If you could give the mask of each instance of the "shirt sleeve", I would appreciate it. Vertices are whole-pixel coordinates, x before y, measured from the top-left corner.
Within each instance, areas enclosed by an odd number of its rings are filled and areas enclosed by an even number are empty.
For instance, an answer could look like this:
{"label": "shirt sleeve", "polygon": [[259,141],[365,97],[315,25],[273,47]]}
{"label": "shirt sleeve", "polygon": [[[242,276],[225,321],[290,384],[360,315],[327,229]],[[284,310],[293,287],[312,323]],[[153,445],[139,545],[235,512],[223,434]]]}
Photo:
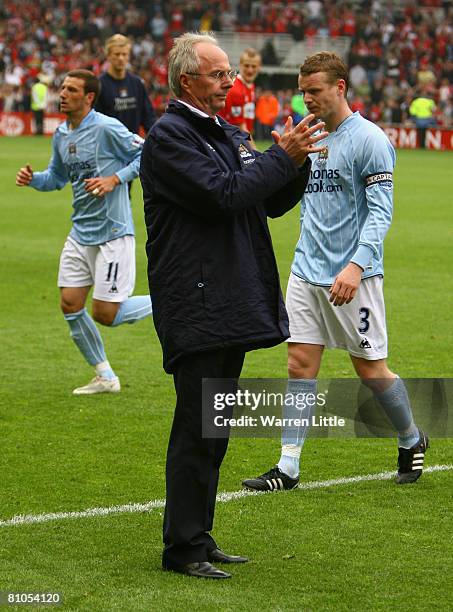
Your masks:
{"label": "shirt sleeve", "polygon": [[365,189],[365,195],[368,214],[360,235],[358,247],[351,260],[365,270],[370,267],[373,256],[379,254],[379,248],[382,244],[392,221],[393,203],[393,172],[395,161],[395,152],[391,144],[383,133],[374,133],[368,135],[361,149],[360,179]]}
{"label": "shirt sleeve", "polygon": [[114,173],[118,176],[121,183],[130,182],[139,175],[140,163],[140,159],[144,141],[140,136],[131,132],[119,121],[113,120],[114,122],[107,125],[105,130],[106,146],[111,147],[111,151],[114,156],[124,162],[125,166],[120,170]]}
{"label": "shirt sleeve", "polygon": [[67,172],[57,148],[56,143],[58,136],[55,135],[52,142],[52,155],[48,167],[45,171],[33,173],[33,177],[30,183],[30,186],[39,191],[47,191],[60,190],[65,186],[69,179]]}
{"label": "shirt sleeve", "polygon": [[290,181],[299,177],[299,170],[292,160],[280,146],[274,144],[265,152],[257,157],[253,163],[240,170],[223,171],[215,164],[210,156],[199,149],[189,140],[182,139],[178,141],[165,135],[157,136],[154,132],[152,141],[148,136],[142,157],[141,174],[142,186],[149,184],[153,175],[159,177],[159,187],[166,201],[173,202],[202,217],[212,217],[235,214],[248,208],[256,206],[257,202],[265,200],[282,188]]}

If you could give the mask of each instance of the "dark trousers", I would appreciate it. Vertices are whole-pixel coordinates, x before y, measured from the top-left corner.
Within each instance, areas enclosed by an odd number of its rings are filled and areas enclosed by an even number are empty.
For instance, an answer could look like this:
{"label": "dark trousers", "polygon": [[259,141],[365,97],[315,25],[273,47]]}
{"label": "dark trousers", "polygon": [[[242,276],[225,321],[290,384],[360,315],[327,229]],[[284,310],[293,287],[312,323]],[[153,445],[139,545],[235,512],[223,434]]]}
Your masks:
{"label": "dark trousers", "polygon": [[43,135],[44,114],[44,110],[36,110],[38,111],[33,111],[33,113],[35,121],[36,131],[36,135]]}
{"label": "dark trousers", "polygon": [[214,439],[202,439],[202,378],[229,378],[237,380],[241,372],[245,355],[244,351],[241,347],[221,349],[193,354],[180,360],[174,373],[174,381],[176,393],[176,408],[168,447],[166,469],[166,503],[163,534],[164,546],[162,561],[164,567],[169,567],[207,560],[207,552],[217,547],[216,543],[208,532],[212,530],[220,466],[228,447],[228,438]]}

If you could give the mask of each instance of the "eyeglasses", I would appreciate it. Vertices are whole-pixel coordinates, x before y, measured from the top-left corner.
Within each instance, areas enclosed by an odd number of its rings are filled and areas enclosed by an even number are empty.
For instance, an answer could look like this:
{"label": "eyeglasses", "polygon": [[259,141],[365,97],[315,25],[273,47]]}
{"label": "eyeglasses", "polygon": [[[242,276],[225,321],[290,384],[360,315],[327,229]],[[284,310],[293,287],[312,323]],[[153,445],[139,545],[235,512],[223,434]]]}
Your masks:
{"label": "eyeglasses", "polygon": [[220,71],[213,73],[208,74],[198,73],[186,73],[187,75],[194,76],[206,76],[213,79],[217,81],[221,81],[225,79],[227,77],[232,80],[233,80],[237,77],[238,71],[234,70],[229,70],[231,71]]}

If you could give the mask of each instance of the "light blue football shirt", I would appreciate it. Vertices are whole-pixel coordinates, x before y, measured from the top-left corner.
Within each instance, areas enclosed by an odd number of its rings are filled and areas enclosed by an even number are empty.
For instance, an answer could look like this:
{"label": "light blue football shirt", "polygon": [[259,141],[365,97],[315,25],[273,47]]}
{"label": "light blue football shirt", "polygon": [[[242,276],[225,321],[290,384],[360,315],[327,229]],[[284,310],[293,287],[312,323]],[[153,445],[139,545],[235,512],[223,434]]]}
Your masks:
{"label": "light blue football shirt", "polygon": [[[73,205],[71,236],[79,243],[85,245],[98,245],[125,235],[134,235],[134,229],[127,183],[138,176],[143,139],[129,131],[118,120],[91,110],[76,129],[71,130],[66,122],[59,125],[53,137],[52,145],[53,151],[47,170],[40,172],[34,172],[30,186],[41,191],[49,191],[63,188],[67,182],[71,181],[73,193]],[[102,176],[110,176],[116,174],[121,182],[113,191],[100,198],[85,191],[84,179]]]}
{"label": "light blue football shirt", "polygon": [[310,155],[312,163],[310,178],[301,202],[301,234],[295,250],[295,255],[291,269],[294,274],[313,284],[330,286],[340,271],[350,262],[358,263],[364,270],[362,278],[383,274],[383,242],[392,220],[393,198],[393,170],[396,158],[394,149],[384,132],[378,126],[363,118],[357,111],[344,120],[334,132],[317,144],[326,146],[322,152]]}

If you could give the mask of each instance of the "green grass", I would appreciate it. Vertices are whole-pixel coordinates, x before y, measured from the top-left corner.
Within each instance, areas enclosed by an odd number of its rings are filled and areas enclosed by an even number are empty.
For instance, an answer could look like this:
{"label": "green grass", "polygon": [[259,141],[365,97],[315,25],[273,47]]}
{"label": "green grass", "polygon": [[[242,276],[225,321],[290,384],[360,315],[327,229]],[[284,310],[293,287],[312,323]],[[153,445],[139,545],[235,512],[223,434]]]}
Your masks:
{"label": "green grass", "polygon": [[[234,569],[234,579],[221,584],[164,574],[160,569],[162,511],[0,528],[0,590],[61,591],[68,610],[271,610],[451,610],[452,540],[452,472],[427,474],[415,487],[395,487],[389,480],[246,498],[217,506],[215,534],[224,549],[249,555],[253,562]],[[109,358],[121,378],[123,389],[119,396],[73,397],[70,390],[88,381],[91,373],[71,343],[67,327],[59,311],[56,278],[60,250],[70,226],[70,189],[47,194],[14,187],[15,170],[29,161],[36,170],[47,165],[51,140],[34,138],[0,139],[1,237],[1,296],[0,343],[2,354],[0,413],[0,521],[19,514],[62,512],[164,498],[164,457],[174,402],[172,379],[163,373],[160,348],[151,321],[102,331]],[[452,288],[451,271],[452,217],[450,178],[453,157],[449,153],[400,151],[395,176],[395,219],[386,241],[386,270],[385,285],[390,345],[390,366],[404,377],[452,377]],[[391,470],[396,460],[393,440],[310,439],[304,451],[302,481],[321,480]],[[277,460],[279,441],[234,439],[224,462],[219,491],[235,491],[244,477],[257,474]],[[284,287],[298,233],[298,210],[270,223]],[[248,354],[244,377],[285,377],[285,346]],[[137,293],[147,292],[142,205],[137,181],[132,196],[137,229]],[[326,352],[321,374],[325,378],[352,376],[352,370],[345,352]],[[453,463],[452,441],[436,439],[427,457],[428,464]]]}

